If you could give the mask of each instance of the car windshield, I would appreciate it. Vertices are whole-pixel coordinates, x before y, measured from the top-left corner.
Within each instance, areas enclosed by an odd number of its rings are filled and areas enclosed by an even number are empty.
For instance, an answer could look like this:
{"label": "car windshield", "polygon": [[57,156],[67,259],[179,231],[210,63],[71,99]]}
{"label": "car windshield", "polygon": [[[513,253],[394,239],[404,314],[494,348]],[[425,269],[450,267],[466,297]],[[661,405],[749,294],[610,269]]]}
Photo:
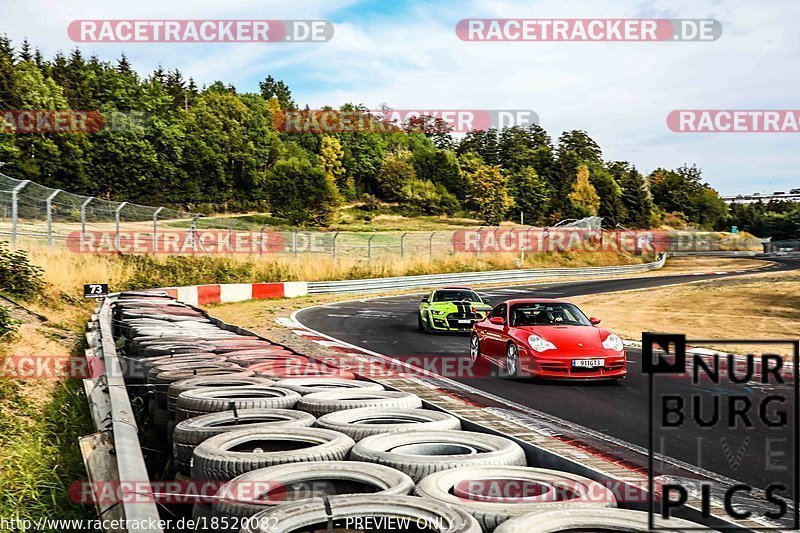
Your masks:
{"label": "car windshield", "polygon": [[587,326],[591,325],[586,316],[575,306],[568,303],[528,303],[526,304],[517,304],[512,306],[510,312],[510,322],[512,326],[551,326],[566,325],[577,326],[575,325]]}
{"label": "car windshield", "polygon": [[481,301],[478,295],[474,291],[468,290],[439,290],[434,293],[433,302],[454,301],[462,301],[479,302]]}

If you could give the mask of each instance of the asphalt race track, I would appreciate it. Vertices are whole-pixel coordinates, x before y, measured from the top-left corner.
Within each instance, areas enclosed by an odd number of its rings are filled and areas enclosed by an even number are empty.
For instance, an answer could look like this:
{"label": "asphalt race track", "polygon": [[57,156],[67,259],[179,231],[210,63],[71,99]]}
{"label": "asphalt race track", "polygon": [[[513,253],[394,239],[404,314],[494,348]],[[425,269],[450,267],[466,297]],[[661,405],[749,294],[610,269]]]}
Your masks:
{"label": "asphalt race track", "polygon": [[[640,447],[648,447],[648,377],[642,373],[641,350],[628,348],[628,378],[617,382],[578,383],[513,380],[501,377],[452,377],[470,386]],[[391,357],[433,357],[468,358],[468,335],[428,335],[417,331],[416,314],[421,294],[344,302],[305,309],[296,314],[297,321],[307,327],[339,340]],[[665,435],[663,452],[668,456],[723,476],[763,488],[768,475],[775,479],[774,473],[765,472],[769,459],[764,454],[766,434],[737,443],[727,432],[726,453],[720,451],[720,437],[702,428],[681,428],[679,434]],[[718,279],[739,275],[735,273],[696,275],[679,275],[550,283],[478,289],[494,305],[507,299],[523,297],[567,298],[572,296],[649,288],[708,279]],[[665,390],[688,395],[693,387],[688,379],[675,379],[664,384]],[[706,392],[713,392],[722,397],[741,393],[740,388],[733,392],[728,386],[709,383]],[[800,269],[800,260],[783,260],[762,271]],[[747,390],[755,405],[771,388]],[[673,333],[680,333],[680,324],[676,324]],[[603,326],[613,329],[614,325],[604,322]],[[791,402],[785,406],[793,414]],[[735,461],[742,451],[742,461]],[[785,394],[791,395],[787,384]],[[698,439],[705,439],[700,447]]]}

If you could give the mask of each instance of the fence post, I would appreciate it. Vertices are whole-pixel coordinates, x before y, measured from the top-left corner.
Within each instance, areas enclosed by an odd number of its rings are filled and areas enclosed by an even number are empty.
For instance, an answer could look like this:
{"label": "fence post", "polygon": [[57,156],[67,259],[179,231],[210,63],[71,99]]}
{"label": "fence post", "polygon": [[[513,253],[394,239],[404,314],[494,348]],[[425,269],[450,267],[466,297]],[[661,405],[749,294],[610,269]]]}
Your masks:
{"label": "fence post", "polygon": [[86,226],[86,208],[91,201],[95,199],[94,197],[89,197],[82,203],[81,208],[81,250],[85,242]]}
{"label": "fence post", "polygon": [[165,208],[162,207],[158,207],[153,214],[152,219],[153,223],[152,246],[152,252],[155,253],[157,252],[157,248],[158,218],[159,213]]}
{"label": "fence post", "polygon": [[429,259],[433,259],[433,239],[435,235],[437,232],[435,231],[433,232],[432,232],[429,238]]}
{"label": "fence post", "polygon": [[372,234],[368,239],[368,264],[371,263],[372,255],[372,241],[376,235]]}
{"label": "fence post", "polygon": [[228,224],[228,241],[229,253],[233,254],[232,239],[232,229],[234,225],[238,223],[238,220],[234,219],[230,219],[230,220]]}
{"label": "fence post", "polygon": [[115,243],[115,247],[116,251],[119,251],[120,241],[120,215],[121,211],[128,202],[122,202],[115,211],[115,222],[116,228]]}
{"label": "fence post", "polygon": [[334,261],[336,260],[337,256],[337,240],[340,232],[336,231],[333,237],[332,257]]}
{"label": "fence post", "polygon": [[400,257],[404,259],[404,241],[407,234],[407,232],[405,232],[401,235],[400,242]]}
{"label": "fence post", "polygon": [[259,244],[260,248],[259,251],[259,255],[263,255],[264,245],[264,236],[263,236],[265,228],[269,226],[269,224],[264,224],[261,228],[259,234]]}
{"label": "fence post", "polygon": [[478,228],[477,233],[476,259],[477,258],[479,258],[481,254],[481,250],[482,244],[480,238],[481,238],[481,234],[480,233],[483,228],[483,226],[482,226]]}
{"label": "fence post", "polygon": [[292,245],[293,253],[296,257],[298,253],[297,242],[297,238],[298,230],[294,229],[292,233],[293,236],[292,241]]}
{"label": "fence post", "polygon": [[16,248],[17,231],[18,213],[18,192],[22,190],[31,180],[25,180],[20,183],[11,191],[12,193],[12,247]]}
{"label": "fence post", "polygon": [[52,227],[52,202],[55,197],[62,191],[58,189],[51,193],[46,200],[47,220],[48,245],[51,246],[53,245]]}

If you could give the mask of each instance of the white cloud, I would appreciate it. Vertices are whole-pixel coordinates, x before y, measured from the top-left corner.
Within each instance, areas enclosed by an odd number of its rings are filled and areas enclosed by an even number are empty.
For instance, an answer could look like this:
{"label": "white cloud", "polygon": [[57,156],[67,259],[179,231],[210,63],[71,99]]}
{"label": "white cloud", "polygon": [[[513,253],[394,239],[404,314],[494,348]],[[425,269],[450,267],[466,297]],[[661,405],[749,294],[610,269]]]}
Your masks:
{"label": "white cloud", "polygon": [[[535,109],[554,138],[566,129],[585,128],[603,148],[606,158],[631,160],[643,171],[690,162],[703,167],[706,179],[724,193],[800,187],[796,158],[798,138],[797,134],[673,134],[665,126],[666,115],[673,109],[766,108],[798,108],[796,87],[800,63],[796,21],[800,12],[800,4],[789,2],[698,1],[650,2],[599,0],[457,2],[409,4],[405,13],[382,18],[373,8],[369,17],[350,18],[345,10],[358,13],[354,2],[295,1],[171,2],[140,1],[132,7],[91,0],[67,4],[46,0],[9,0],[0,29],[18,41],[25,35],[48,54],[74,46],[66,36],[66,23],[77,18],[325,18],[337,21],[334,40],[324,44],[268,45],[105,45],[95,48],[105,60],[117,57],[124,50],[139,71],[148,72],[160,62],[167,68],[177,67],[203,84],[219,79],[245,90],[256,90],[258,80],[270,73],[288,82],[299,102],[313,107],[354,102],[376,107],[384,102],[395,108]],[[456,39],[454,28],[458,19],[471,17],[592,18],[668,17],[673,18],[716,18],[723,24],[723,36],[716,42],[650,43],[467,43]]]}

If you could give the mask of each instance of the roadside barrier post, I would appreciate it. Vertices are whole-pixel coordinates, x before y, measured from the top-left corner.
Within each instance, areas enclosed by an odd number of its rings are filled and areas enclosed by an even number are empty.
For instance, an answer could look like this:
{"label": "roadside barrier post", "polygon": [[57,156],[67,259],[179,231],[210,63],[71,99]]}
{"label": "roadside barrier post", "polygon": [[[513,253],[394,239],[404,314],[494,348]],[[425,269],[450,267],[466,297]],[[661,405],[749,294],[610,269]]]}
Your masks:
{"label": "roadside barrier post", "polygon": [[129,202],[122,202],[115,211],[115,224],[116,228],[115,241],[115,247],[116,251],[119,251],[120,245],[120,215],[121,211],[125,206]]}
{"label": "roadside barrier post", "polygon": [[404,243],[407,233],[405,232],[401,235],[400,242],[400,258],[404,258],[405,253],[404,252],[405,247]]}
{"label": "roadside barrier post", "polygon": [[82,204],[80,209],[81,223],[81,245],[85,244],[86,230],[86,208],[89,204],[89,203],[95,199],[94,197],[88,197]]}
{"label": "roadside barrier post", "polygon": [[152,249],[153,253],[156,253],[157,249],[157,241],[158,221],[158,217],[159,213],[163,210],[163,207],[160,207],[155,210],[152,217],[153,223]]}
{"label": "roadside barrier post", "polygon": [[17,233],[18,211],[18,192],[22,190],[31,180],[24,180],[15,187],[12,191],[12,247],[16,248]]}
{"label": "roadside barrier post", "polygon": [[259,234],[259,255],[263,255],[264,247],[264,230],[270,225],[268,224],[264,224],[261,228]]}
{"label": "roadside barrier post", "polygon": [[62,191],[59,189],[57,189],[47,197],[46,202],[47,231],[48,245],[51,246],[53,245],[52,225],[52,202],[57,195]]}
{"label": "roadside barrier post", "polygon": [[371,263],[372,255],[372,240],[374,239],[375,235],[371,235],[368,240],[367,250],[368,252],[368,264]]}
{"label": "roadside barrier post", "polygon": [[339,234],[338,230],[333,236],[332,255],[333,260],[335,261],[337,257],[337,241]]}

